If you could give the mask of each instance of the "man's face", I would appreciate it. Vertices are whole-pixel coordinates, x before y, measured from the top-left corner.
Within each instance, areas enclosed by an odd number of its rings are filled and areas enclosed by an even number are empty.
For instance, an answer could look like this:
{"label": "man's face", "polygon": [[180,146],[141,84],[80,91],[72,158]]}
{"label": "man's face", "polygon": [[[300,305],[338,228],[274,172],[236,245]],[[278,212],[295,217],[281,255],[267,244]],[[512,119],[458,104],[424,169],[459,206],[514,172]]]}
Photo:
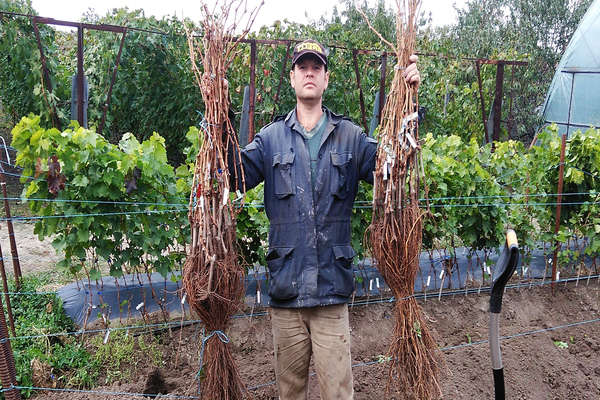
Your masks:
{"label": "man's face", "polygon": [[325,67],[321,60],[314,56],[309,54],[300,58],[295,64],[293,69],[290,73],[290,78],[292,87],[295,91],[298,101],[308,101],[321,99],[325,90],[328,86],[329,72],[325,70]]}

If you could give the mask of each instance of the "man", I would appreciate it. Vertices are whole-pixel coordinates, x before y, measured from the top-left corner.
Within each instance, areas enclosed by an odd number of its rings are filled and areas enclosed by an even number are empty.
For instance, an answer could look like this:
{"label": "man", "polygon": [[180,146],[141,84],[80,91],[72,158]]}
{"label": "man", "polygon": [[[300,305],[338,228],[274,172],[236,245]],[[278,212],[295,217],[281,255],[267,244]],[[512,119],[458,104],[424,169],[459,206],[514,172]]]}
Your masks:
{"label": "man", "polygon": [[[265,127],[241,153],[247,190],[264,181],[265,210],[270,221],[269,248],[266,258],[269,272],[269,289],[277,384],[281,400],[308,399],[308,375],[311,352],[314,356],[321,396],[325,400],[353,398],[348,311],[347,304],[354,289],[352,260],[356,254],[350,245],[351,214],[360,179],[373,183],[377,141],[364,134],[359,127],[324,107],[322,101],[329,79],[326,49],[315,40],[307,40],[295,46],[290,74],[290,82],[296,94],[297,104],[294,110]],[[417,57],[413,56],[405,72],[407,82],[419,86],[420,78],[416,65]]]}

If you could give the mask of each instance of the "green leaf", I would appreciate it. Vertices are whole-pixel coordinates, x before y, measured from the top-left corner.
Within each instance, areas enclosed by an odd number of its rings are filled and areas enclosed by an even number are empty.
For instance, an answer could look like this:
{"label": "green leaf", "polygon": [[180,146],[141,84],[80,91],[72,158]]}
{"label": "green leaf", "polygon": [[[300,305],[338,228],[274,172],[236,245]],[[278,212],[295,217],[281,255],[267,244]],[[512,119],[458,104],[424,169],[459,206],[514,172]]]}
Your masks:
{"label": "green leaf", "polygon": [[71,184],[76,185],[74,186],[84,187],[88,185],[89,183],[88,177],[80,175],[78,176],[76,176],[71,182]]}

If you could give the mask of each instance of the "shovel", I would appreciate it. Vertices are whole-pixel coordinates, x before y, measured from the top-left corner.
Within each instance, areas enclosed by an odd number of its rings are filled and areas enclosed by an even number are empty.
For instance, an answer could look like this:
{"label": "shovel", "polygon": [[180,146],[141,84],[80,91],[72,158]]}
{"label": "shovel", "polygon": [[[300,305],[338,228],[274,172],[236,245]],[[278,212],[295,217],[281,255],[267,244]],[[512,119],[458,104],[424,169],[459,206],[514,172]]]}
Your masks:
{"label": "shovel", "polygon": [[503,293],[506,285],[516,268],[519,258],[518,243],[515,230],[508,230],[506,234],[506,245],[497,263],[493,274],[490,297],[490,339],[491,357],[495,388],[495,400],[505,400],[505,391],[504,374],[500,350],[499,335],[499,319],[501,310]]}

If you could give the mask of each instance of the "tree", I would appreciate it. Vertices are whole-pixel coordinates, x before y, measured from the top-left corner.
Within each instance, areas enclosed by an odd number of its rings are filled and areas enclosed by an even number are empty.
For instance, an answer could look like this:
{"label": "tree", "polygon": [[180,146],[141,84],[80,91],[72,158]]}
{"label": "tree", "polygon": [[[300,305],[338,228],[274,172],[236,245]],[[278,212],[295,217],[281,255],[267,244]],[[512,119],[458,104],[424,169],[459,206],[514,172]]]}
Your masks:
{"label": "tree", "polygon": [[516,119],[511,136],[526,141],[532,138],[539,125],[539,120],[536,116],[536,109],[541,106],[558,62],[583,16],[593,0],[470,0],[463,9],[456,8],[458,15],[458,24],[448,32],[454,45],[451,54],[480,58],[497,58],[524,55],[529,62],[528,66],[515,71],[515,91],[514,104]]}

